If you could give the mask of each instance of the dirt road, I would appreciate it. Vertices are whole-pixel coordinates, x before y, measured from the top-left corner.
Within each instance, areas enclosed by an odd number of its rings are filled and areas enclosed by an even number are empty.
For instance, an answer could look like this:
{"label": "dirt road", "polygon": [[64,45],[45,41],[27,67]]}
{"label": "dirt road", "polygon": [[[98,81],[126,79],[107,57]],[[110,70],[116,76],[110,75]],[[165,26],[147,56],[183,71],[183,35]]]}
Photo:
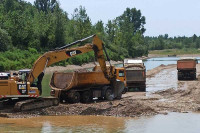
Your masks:
{"label": "dirt road", "polygon": [[[47,108],[30,111],[22,112],[13,112],[11,108],[6,110],[0,110],[0,116],[9,117],[11,118],[32,117],[44,115],[98,115],[128,117],[136,117],[153,115],[160,114],[166,114],[169,112],[183,112],[185,113],[189,111],[200,111],[200,82],[198,79],[194,81],[177,81],[176,72],[176,65],[170,65],[166,66],[162,65],[147,72],[147,91],[149,91],[145,93],[137,92],[129,92],[123,95],[123,97],[121,100],[109,101],[95,101],[91,103],[87,104],[78,103],[76,104],[60,104],[59,106],[55,106]],[[200,80],[200,65],[197,65],[197,74]],[[162,82],[161,86],[156,82]],[[165,88],[165,90],[162,90],[163,85]],[[156,88],[160,88],[158,92]]]}

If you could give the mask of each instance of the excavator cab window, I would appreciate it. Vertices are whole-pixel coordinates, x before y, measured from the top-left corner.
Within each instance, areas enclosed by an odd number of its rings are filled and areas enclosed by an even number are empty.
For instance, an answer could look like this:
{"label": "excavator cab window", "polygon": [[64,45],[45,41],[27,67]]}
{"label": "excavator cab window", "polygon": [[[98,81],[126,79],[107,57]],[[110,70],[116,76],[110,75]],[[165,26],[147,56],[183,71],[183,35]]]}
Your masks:
{"label": "excavator cab window", "polygon": [[39,78],[35,79],[33,83],[32,82],[31,87],[37,87],[38,79]]}
{"label": "excavator cab window", "polygon": [[23,82],[27,82],[28,74],[29,76],[30,70],[29,69],[25,69],[23,70],[19,70],[19,74],[18,72],[19,76],[19,80]]}

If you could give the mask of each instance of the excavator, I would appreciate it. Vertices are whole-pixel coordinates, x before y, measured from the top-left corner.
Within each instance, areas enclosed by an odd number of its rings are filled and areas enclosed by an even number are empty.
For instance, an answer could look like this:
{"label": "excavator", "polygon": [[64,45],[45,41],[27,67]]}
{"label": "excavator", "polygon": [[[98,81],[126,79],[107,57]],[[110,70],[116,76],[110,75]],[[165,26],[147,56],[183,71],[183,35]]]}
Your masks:
{"label": "excavator", "polygon": [[[77,41],[76,41],[72,43],[56,49],[45,53],[36,60],[31,70],[21,70],[16,74],[17,73],[12,74],[8,73],[0,73],[0,99],[1,101],[13,99],[19,99],[19,101],[15,103],[14,108],[14,110],[19,111],[31,110],[34,109],[43,107],[47,107],[57,105],[59,104],[59,99],[55,97],[41,97],[42,91],[42,84],[41,86],[42,81],[45,71],[46,67],[63,60],[82,54],[92,51],[94,51],[95,55],[96,58],[100,65],[100,67],[105,77],[112,83],[113,87],[114,88],[118,86],[117,82],[120,82],[122,87],[123,87],[123,82],[121,82],[116,79],[115,72],[115,67],[110,64],[109,70],[107,66],[106,68],[106,63],[104,55],[104,51],[109,62],[110,60],[105,49],[103,42],[99,39],[97,35],[93,35]],[[81,46],[70,48],[71,47],[78,44],[82,43],[87,40],[92,38],[94,38],[93,39],[92,43],[88,43],[82,46]]]}

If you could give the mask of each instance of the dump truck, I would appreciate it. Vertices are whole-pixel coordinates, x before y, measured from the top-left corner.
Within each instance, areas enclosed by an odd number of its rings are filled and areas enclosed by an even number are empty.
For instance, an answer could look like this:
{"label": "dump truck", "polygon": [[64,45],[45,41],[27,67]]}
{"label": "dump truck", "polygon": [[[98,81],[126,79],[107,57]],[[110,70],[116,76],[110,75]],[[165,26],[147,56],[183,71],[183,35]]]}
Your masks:
{"label": "dump truck", "polygon": [[[91,102],[93,98],[103,99],[107,100],[120,99],[122,95],[122,92],[124,88],[125,74],[124,68],[115,68],[116,81],[117,80],[122,82],[118,82],[113,85],[112,81],[105,77],[102,71],[99,66],[95,66],[91,72],[82,72],[78,71],[72,72],[54,72],[52,78],[51,77],[50,87],[52,88],[51,95],[57,97],[62,101],[66,101],[70,103],[79,103],[77,102],[87,103]],[[111,68],[107,67],[108,71],[109,70]]]}
{"label": "dump truck", "polygon": [[196,58],[181,58],[183,59],[179,59],[177,62],[177,74],[178,80],[182,80],[187,79],[195,80],[196,78],[196,64],[198,64],[198,62]]}
{"label": "dump truck", "polygon": [[[80,55],[94,50],[94,54],[98,61],[103,72],[104,76],[108,77],[109,81],[111,81],[113,86],[114,85],[118,83],[115,79],[114,71],[110,71],[113,73],[111,73],[107,70],[105,62],[103,49],[105,49],[102,41],[96,35],[92,35],[90,36],[76,41],[56,49],[49,51],[45,53],[37,59],[33,65],[32,69],[28,70],[28,69],[17,72],[12,74],[10,73],[1,73],[0,78],[0,99],[1,103],[4,103],[9,100],[11,101],[15,99],[19,99],[15,102],[14,109],[17,111],[21,111],[30,110],[38,108],[51,106],[60,104],[59,103],[59,99],[56,97],[41,97],[42,91],[42,81],[45,71],[46,67],[50,66],[51,65],[60,61],[68,59],[74,56]],[[91,43],[88,43],[89,39],[93,39]],[[78,44],[82,44],[82,46],[77,46]],[[71,47],[75,45],[77,47]],[[110,67],[111,70],[114,67]]]}
{"label": "dump truck", "polygon": [[126,59],[124,59],[124,63],[123,64],[125,69],[126,77],[126,91],[140,91],[145,92],[146,90],[146,69],[142,60]]}

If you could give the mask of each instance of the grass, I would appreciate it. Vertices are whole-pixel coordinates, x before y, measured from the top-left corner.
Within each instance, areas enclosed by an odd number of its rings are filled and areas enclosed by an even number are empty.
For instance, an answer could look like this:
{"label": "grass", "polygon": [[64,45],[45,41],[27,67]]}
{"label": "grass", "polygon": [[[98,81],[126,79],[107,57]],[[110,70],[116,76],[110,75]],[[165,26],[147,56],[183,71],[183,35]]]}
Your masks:
{"label": "grass", "polygon": [[[50,96],[51,89],[49,83],[50,85],[50,81],[53,73],[48,73],[44,75],[42,82],[42,96],[46,97],[49,96]],[[71,72],[74,70],[64,70],[66,71],[62,71],[65,72]]]}
{"label": "grass", "polygon": [[42,96],[47,97],[45,96],[50,96],[50,93],[51,89],[49,85],[51,77],[52,77],[52,73],[50,74],[45,74],[43,79],[42,82]]}
{"label": "grass", "polygon": [[157,50],[149,51],[149,54],[153,54],[166,55],[177,55],[192,54],[200,54],[200,50],[198,49],[166,49],[164,50]]}

